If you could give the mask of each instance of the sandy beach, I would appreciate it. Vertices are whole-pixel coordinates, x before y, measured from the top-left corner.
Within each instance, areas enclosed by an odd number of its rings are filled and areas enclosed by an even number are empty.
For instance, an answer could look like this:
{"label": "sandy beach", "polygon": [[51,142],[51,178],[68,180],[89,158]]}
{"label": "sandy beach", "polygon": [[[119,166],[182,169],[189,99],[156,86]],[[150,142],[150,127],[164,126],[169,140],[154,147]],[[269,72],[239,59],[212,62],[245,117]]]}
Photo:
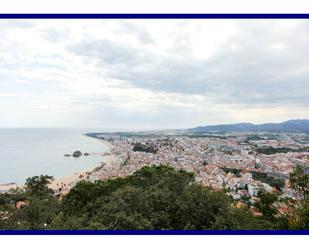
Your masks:
{"label": "sandy beach", "polygon": [[6,184],[0,184],[0,193],[3,192],[7,192],[12,189],[15,189],[20,186],[16,185],[18,184],[12,183],[8,183]]}
{"label": "sandy beach", "polygon": [[66,176],[62,178],[55,179],[49,186],[52,189],[57,193],[60,192],[64,194],[68,192],[76,183],[82,180],[90,180],[95,181],[93,180],[99,179],[99,177],[95,177],[94,174],[95,173],[102,167],[103,167],[109,163],[112,159],[112,157],[110,156],[105,156],[104,160],[101,165],[91,168],[88,169],[82,172],[75,172],[74,174]]}
{"label": "sandy beach", "polygon": [[104,155],[103,158],[101,165],[95,167],[89,168],[88,169],[81,172],[75,172],[74,174],[70,175],[60,178],[54,180],[49,186],[52,189],[57,193],[61,193],[64,194],[68,192],[76,183],[82,180],[95,180],[100,178],[96,176],[95,178],[94,173],[98,172],[101,168],[108,164],[112,161],[113,157],[109,155],[109,153],[114,147],[112,144],[104,140],[96,138],[93,138],[103,143],[108,147],[108,149],[105,153],[101,153]]}

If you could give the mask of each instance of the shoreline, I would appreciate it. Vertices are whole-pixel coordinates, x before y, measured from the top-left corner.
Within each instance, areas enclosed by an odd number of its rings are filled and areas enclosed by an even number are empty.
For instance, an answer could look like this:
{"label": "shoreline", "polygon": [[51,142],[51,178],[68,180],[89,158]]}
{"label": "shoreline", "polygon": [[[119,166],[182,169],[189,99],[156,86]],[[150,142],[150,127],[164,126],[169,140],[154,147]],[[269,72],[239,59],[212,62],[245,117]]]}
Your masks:
{"label": "shoreline", "polygon": [[[108,158],[108,155],[102,156],[103,158],[103,162],[101,162],[99,166],[89,168],[82,171],[76,172],[70,175],[65,176],[54,180],[54,181],[50,183],[49,187],[55,191],[55,193],[60,192],[58,193],[64,194],[68,192],[75,184],[82,180],[90,180],[91,175],[97,171],[97,170],[106,165],[112,160],[112,158]],[[108,147],[107,151],[102,154],[104,154],[111,151],[114,147],[113,145],[106,141],[102,139],[96,138],[93,139],[95,139],[103,143]],[[92,137],[85,135],[86,136],[92,138],[94,137]]]}
{"label": "shoreline", "polygon": [[[72,173],[72,174],[60,177],[55,178],[55,180],[50,183],[49,187],[55,191],[55,193],[66,193],[78,182],[82,180],[86,180],[91,178],[89,177],[94,173],[98,171],[96,170],[108,164],[112,159],[109,154],[105,155],[103,154],[108,153],[112,151],[114,147],[111,143],[102,139],[88,136],[84,134],[82,134],[82,135],[95,139],[104,144],[107,148],[108,149],[104,152],[100,153],[102,156],[102,161],[99,165],[86,168],[84,170]],[[7,192],[12,189],[23,188],[25,184],[19,184],[12,182],[10,183],[4,183],[0,184],[0,193],[4,193]],[[91,155],[97,155],[97,153],[93,154]],[[61,188],[61,191],[58,190]]]}
{"label": "shoreline", "polygon": [[109,149],[110,150],[111,150],[116,146],[113,145],[109,142],[103,139],[102,139],[95,137],[89,136],[85,134],[83,134],[83,135],[88,137],[99,141],[105,144]]}

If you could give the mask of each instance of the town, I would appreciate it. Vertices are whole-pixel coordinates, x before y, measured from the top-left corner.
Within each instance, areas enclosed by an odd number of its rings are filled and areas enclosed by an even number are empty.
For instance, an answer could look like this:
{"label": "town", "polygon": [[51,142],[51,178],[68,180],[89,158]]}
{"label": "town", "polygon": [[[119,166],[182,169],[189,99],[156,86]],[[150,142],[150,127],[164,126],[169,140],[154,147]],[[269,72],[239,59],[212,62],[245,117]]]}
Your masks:
{"label": "town", "polygon": [[259,191],[276,192],[283,198],[301,199],[302,197],[289,187],[289,173],[297,166],[302,166],[308,174],[309,166],[309,144],[307,135],[299,133],[290,134],[284,133],[241,133],[231,132],[224,134],[184,135],[143,135],[95,134],[97,138],[104,140],[110,147],[110,151],[106,153],[107,163],[98,171],[90,175],[90,179],[106,179],[127,176],[146,165],[168,165],[178,169],[183,169],[194,173],[196,181],[203,185],[218,190],[222,189],[235,200],[242,204],[252,205],[258,200],[257,196]]}

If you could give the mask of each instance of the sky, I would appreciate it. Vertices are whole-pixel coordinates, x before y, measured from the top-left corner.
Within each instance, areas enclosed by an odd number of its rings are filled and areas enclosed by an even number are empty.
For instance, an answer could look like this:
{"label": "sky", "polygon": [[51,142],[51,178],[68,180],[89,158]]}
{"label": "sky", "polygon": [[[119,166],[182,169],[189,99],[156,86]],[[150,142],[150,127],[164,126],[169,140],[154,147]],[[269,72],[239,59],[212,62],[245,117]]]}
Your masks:
{"label": "sky", "polygon": [[160,129],[187,128],[203,125],[244,122],[261,123],[309,118],[309,20],[197,20],[0,20],[0,127],[72,127],[111,131],[147,130]]}

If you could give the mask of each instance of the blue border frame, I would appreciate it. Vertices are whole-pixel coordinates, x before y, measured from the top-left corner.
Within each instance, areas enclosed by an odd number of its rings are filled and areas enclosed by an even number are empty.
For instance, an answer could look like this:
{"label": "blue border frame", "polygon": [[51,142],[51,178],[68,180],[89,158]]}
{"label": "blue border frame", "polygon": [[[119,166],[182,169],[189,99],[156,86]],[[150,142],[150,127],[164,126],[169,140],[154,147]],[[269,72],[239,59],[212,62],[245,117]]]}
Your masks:
{"label": "blue border frame", "polygon": [[178,13],[163,14],[155,13],[132,13],[128,14],[118,13],[112,13],[108,14],[100,13],[93,13],[89,14],[83,13],[30,13],[24,14],[19,13],[1,14],[0,12],[0,19],[309,19],[309,13],[291,14],[287,13],[277,14],[268,14],[246,13],[224,14],[220,13],[212,14],[196,13],[198,14]]}
{"label": "blue border frame", "polygon": [[309,235],[309,230],[0,230],[0,235]]}
{"label": "blue border frame", "polygon": [[[280,14],[256,14],[250,13],[240,14],[225,14],[221,13],[211,14],[206,14],[202,13],[196,14],[180,13],[174,14],[170,14],[130,13],[132,14],[114,13],[109,14],[99,13],[88,14],[82,13],[66,13],[62,14],[58,13],[32,13],[26,14],[16,13],[4,14],[0,13],[0,19],[309,19],[309,14],[305,13],[295,14],[284,13]],[[309,230],[163,230],[165,231],[157,230],[0,230],[0,235],[309,235]]]}

